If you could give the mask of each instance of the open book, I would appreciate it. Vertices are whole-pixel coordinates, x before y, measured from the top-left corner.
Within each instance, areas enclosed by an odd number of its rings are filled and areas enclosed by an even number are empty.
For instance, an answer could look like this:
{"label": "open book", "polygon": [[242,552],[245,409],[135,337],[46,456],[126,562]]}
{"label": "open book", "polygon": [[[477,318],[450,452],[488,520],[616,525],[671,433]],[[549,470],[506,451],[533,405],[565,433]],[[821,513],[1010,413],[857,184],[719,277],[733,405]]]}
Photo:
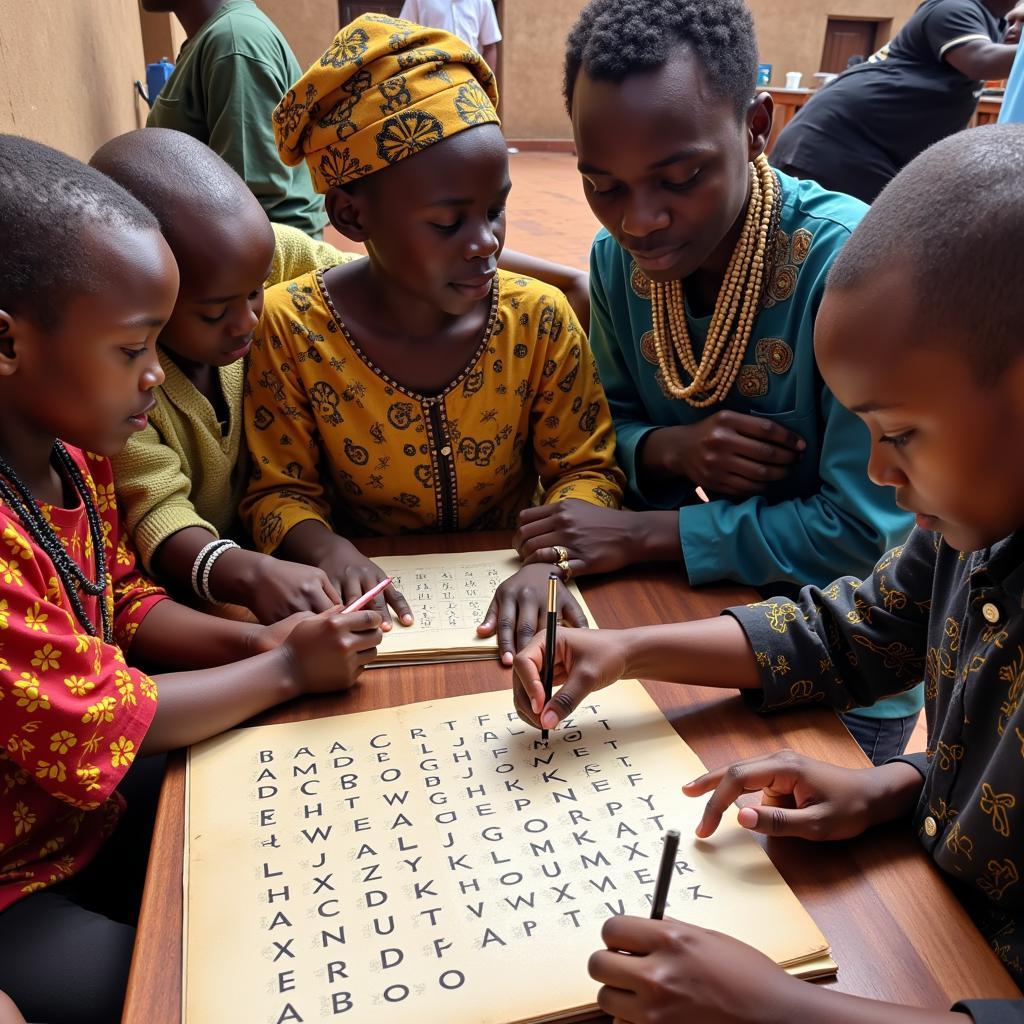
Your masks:
{"label": "open book", "polygon": [[[522,567],[517,552],[509,550],[500,550],[406,556],[386,556],[373,560],[392,578],[411,606],[415,620],[413,626],[405,627],[397,622],[381,643],[377,660],[370,664],[371,668],[413,663],[419,664],[496,658],[498,653],[497,637],[479,638],[475,629],[483,620],[498,585]],[[593,627],[594,623],[578,589],[570,582],[569,589]]]}
{"label": "open book", "polygon": [[600,927],[611,914],[649,915],[665,829],[682,832],[666,915],[722,931],[751,944],[799,977],[835,973],[828,943],[754,838],[728,816],[711,840],[692,838],[705,801],[684,798],[679,786],[704,771],[700,761],[670,726],[639,682],[624,681],[597,693],[544,742],[514,715],[508,691],[476,694],[327,719],[234,730],[189,751],[186,817],[183,1013],[184,1024],[256,1024],[338,1019],[365,1024],[514,1024],[583,1020],[596,1015],[596,985],[587,974],[587,957],[601,946]]}

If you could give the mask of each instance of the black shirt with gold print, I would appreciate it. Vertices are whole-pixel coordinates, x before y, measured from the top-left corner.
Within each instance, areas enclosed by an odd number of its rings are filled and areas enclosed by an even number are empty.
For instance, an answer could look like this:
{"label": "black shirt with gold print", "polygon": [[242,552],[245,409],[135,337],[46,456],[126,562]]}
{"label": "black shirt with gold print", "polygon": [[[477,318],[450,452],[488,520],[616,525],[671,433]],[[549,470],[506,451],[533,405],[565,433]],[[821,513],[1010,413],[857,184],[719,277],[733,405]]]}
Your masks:
{"label": "black shirt with gold print", "polygon": [[[915,685],[924,676],[928,731],[928,753],[903,757],[923,774],[924,785],[912,818],[921,842],[938,866],[955,880],[957,894],[1019,986],[1024,978],[1024,688],[1024,531],[981,551],[964,553],[953,550],[936,534],[915,528],[905,545],[885,554],[868,579],[843,578],[824,589],[805,587],[796,602],[779,598],[729,610],[745,630],[759,665],[764,687],[763,711],[817,700],[840,710],[866,705]],[[960,1006],[980,1020],[1024,1020],[1024,1001],[969,1002]]]}

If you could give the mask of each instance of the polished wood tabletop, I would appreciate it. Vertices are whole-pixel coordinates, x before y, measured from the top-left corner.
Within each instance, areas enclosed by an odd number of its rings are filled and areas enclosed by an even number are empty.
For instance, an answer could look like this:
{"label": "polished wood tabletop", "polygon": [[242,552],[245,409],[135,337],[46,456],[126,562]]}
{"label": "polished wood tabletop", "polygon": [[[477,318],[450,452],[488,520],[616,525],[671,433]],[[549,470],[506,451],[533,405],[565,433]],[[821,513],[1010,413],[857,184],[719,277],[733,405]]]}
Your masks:
{"label": "polished wood tabletop", "polygon": [[[943,1009],[959,998],[1019,997],[1020,993],[907,828],[895,823],[848,842],[815,844],[791,839],[763,840],[770,857],[828,939],[839,967],[838,978],[822,983],[843,992],[911,1005]],[[761,716],[749,710],[736,692],[643,681],[673,726],[709,767],[785,747],[848,767],[867,766],[867,759],[832,712],[818,708]],[[123,1020],[127,1024],[181,1024],[182,898],[184,758],[172,757],[161,796]],[[492,661],[371,670],[355,688],[335,696],[301,699],[266,713],[249,724],[265,724],[366,711],[453,695],[508,688],[511,674]],[[614,577],[578,581],[598,625],[611,628],[705,617],[751,599],[751,591],[734,585],[689,589],[678,566],[639,568]],[[371,556],[508,547],[506,534],[457,535],[375,540],[361,546]]]}

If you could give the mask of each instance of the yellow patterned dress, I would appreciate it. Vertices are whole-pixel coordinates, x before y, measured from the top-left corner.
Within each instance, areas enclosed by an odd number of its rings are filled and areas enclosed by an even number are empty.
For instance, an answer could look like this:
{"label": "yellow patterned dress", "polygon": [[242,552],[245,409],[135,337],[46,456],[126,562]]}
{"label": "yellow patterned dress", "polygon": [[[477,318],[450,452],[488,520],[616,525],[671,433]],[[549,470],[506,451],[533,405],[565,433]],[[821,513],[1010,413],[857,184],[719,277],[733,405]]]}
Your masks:
{"label": "yellow patterned dress", "polygon": [[539,490],[545,503],[574,497],[606,507],[619,507],[623,478],[614,461],[614,434],[609,410],[585,336],[562,293],[540,282],[498,271],[488,327],[475,353],[457,377],[439,394],[421,395],[392,380],[368,359],[328,297],[320,271],[269,289],[248,370],[245,423],[254,472],[241,512],[261,551],[273,551],[293,526],[310,519],[354,535],[509,528]]}

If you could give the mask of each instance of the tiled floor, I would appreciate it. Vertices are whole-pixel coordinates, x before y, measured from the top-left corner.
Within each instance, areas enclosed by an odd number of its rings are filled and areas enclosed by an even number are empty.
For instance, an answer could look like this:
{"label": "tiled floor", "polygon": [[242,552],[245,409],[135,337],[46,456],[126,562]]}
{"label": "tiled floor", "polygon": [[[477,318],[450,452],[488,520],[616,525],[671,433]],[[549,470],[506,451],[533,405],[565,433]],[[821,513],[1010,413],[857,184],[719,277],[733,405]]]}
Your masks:
{"label": "tiled floor", "polygon": [[508,247],[579,268],[588,267],[590,244],[599,226],[583,197],[580,177],[576,169],[576,159],[574,155],[549,153],[522,153],[510,156],[510,172],[513,185],[508,208]]}
{"label": "tiled floor", "polygon": [[[587,268],[590,243],[598,226],[583,197],[573,155],[553,153],[522,153],[509,156],[513,187],[509,201],[507,247],[581,268]],[[926,738],[924,717],[922,713],[908,748],[916,751],[925,749]],[[327,228],[326,239],[343,248],[356,252],[361,248],[341,238],[332,228]]]}

